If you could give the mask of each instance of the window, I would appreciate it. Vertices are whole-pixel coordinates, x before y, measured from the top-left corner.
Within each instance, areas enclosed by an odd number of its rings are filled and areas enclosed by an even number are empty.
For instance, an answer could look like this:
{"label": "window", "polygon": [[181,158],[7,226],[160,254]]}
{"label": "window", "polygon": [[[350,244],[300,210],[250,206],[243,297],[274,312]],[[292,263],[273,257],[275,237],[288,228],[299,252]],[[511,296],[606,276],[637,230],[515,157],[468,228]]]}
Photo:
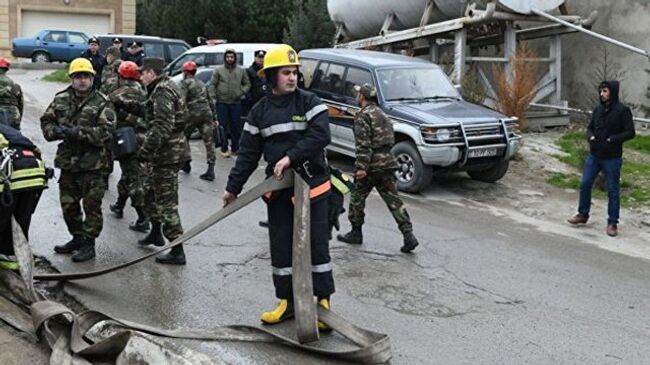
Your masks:
{"label": "window", "polygon": [[193,61],[199,66],[206,66],[205,61],[207,54],[203,53],[191,53],[189,54],[185,54],[174,63],[171,70],[171,75],[174,75],[180,72],[183,64],[189,61]]}
{"label": "window", "polygon": [[334,95],[339,95],[342,93],[343,83],[343,77],[346,67],[342,65],[331,63],[322,62],[314,73],[311,84],[311,88]]}
{"label": "window", "polygon": [[87,43],[88,40],[86,36],[80,33],[68,33],[69,38],[68,42],[70,43],[79,44],[83,44]]}
{"label": "window", "polygon": [[175,59],[180,55],[186,51],[187,49],[184,45],[178,44],[169,44],[169,50],[171,59]]}
{"label": "window", "polygon": [[51,32],[45,36],[44,41],[47,42],[64,43],[66,39],[66,36],[64,32]]}
{"label": "window", "polygon": [[164,51],[164,47],[163,44],[159,43],[145,43],[144,46],[144,52],[147,58],[148,57],[156,57],[165,59]]}
{"label": "window", "polygon": [[356,90],[354,89],[355,85],[362,85],[366,83],[373,85],[372,78],[370,72],[366,70],[353,67],[349,67],[347,73],[345,81],[344,92],[344,96],[350,97],[354,99],[356,98]]}
{"label": "window", "polygon": [[326,62],[321,62],[317,69],[315,70],[313,74],[310,88],[317,89],[322,89],[323,81],[328,69],[330,64]]}
{"label": "window", "polygon": [[317,60],[301,58],[301,63],[301,68],[300,68],[304,78],[304,88],[309,89],[311,84],[318,61]]}
{"label": "window", "polygon": [[381,87],[384,98],[388,101],[429,99],[442,98],[460,98],[460,95],[454,87],[447,76],[439,69],[431,67],[421,68],[385,69],[378,72],[378,81]]}

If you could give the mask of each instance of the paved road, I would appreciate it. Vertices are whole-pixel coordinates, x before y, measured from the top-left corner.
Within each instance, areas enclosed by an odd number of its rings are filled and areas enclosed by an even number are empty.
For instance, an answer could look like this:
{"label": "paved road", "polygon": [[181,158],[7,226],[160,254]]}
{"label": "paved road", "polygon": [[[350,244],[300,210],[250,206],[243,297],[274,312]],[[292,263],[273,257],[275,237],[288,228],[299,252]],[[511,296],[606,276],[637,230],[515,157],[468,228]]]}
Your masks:
{"label": "paved road", "polygon": [[[379,195],[373,194],[369,200],[364,246],[355,247],[332,241],[332,251],[337,289],[332,308],[358,325],[391,335],[395,364],[558,364],[638,364],[647,363],[650,340],[650,263],[644,259],[606,251],[577,237],[551,233],[532,224],[516,221],[474,202],[434,187],[425,196],[408,197],[407,206],[421,244],[413,255],[400,254],[401,238]],[[119,317],[161,327],[208,327],[239,323],[257,325],[259,313],[274,306],[267,233],[256,222],[266,217],[263,203],[258,202],[191,241],[187,247],[188,265],[184,267],[160,266],[151,260],[104,277],[66,284],[67,291],[88,307]],[[67,256],[54,255],[51,247],[69,239],[58,204],[56,183],[52,183],[35,214],[30,239],[36,253],[47,257],[59,271],[87,270],[117,263],[147,251],[134,244],[142,236],[127,229],[126,224],[136,217],[130,209],[122,221],[106,215],[104,231],[99,239],[97,260],[73,265]],[[218,158],[216,182],[208,183],[197,178],[205,167],[202,146],[193,141],[194,163],[191,175],[180,174],[180,210],[184,227],[191,227],[219,207],[219,201],[232,160]],[[194,348],[234,364],[332,363],[326,359],[310,357],[281,347],[257,344],[184,342]],[[38,75],[35,71],[15,75],[30,96],[23,130],[40,145],[51,163],[56,145],[43,142],[37,119],[56,88],[51,84],[33,81]],[[117,171],[112,178],[103,208],[116,198]],[[337,334],[324,338],[324,344],[341,348],[346,344]],[[348,169],[351,161],[337,157],[334,162]],[[254,180],[262,178],[259,170]]]}

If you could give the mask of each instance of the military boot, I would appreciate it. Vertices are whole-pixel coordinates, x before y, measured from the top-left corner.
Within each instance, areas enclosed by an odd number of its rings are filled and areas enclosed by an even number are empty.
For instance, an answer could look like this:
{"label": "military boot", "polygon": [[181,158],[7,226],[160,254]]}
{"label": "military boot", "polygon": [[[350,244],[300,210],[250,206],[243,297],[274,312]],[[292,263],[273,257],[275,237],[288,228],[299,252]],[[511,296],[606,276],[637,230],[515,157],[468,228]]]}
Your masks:
{"label": "military boot", "polygon": [[152,244],[156,246],[164,246],[165,242],[162,233],[162,224],[159,222],[153,222],[151,230],[148,236],[143,239],[138,241],[138,245],[144,246]]}
{"label": "military boot", "polygon": [[136,211],[138,215],[138,219],[133,223],[128,226],[132,230],[145,233],[149,231],[150,223],[149,219],[148,219],[144,213],[143,209],[140,207],[135,207]]}
{"label": "military boot", "polygon": [[286,299],[281,299],[277,307],[272,311],[267,312],[263,312],[260,318],[264,324],[272,325],[277,324],[283,321],[294,317],[294,311],[293,302]]}
{"label": "military boot", "polygon": [[182,244],[174,247],[166,254],[156,257],[155,261],[162,264],[179,265],[186,265],[186,260]]}
{"label": "military boot", "polygon": [[86,238],[83,244],[72,256],[72,261],[77,262],[83,262],[95,258],[96,255],[95,250],[95,238]]}
{"label": "military boot", "polygon": [[79,235],[73,235],[73,238],[65,244],[63,245],[58,245],[54,247],[54,249],[55,253],[64,254],[72,253],[74,251],[79,249],[84,243],[84,237]]}
{"label": "military boot", "polygon": [[185,161],[182,166],[181,169],[182,171],[186,173],[190,173],[191,169],[191,161]]}
{"label": "military boot", "polygon": [[363,243],[363,239],[362,230],[361,226],[354,226],[353,224],[351,231],[347,233],[344,235],[338,235],[337,238],[339,241],[351,244],[361,244]]}
{"label": "military boot", "polygon": [[416,238],[413,233],[414,232],[408,232],[404,234],[404,243],[402,247],[401,246],[400,251],[404,253],[408,253],[414,250],[419,244],[418,240]]}
{"label": "military boot", "polygon": [[215,167],[214,163],[210,163],[205,173],[199,176],[201,180],[202,179],[208,181],[213,181],[215,180],[215,176],[214,167]]}
{"label": "military boot", "polygon": [[123,218],[123,211],[126,201],[128,198],[128,196],[125,196],[119,195],[117,200],[115,204],[111,204],[109,207],[110,211],[114,213],[115,217],[120,219]]}

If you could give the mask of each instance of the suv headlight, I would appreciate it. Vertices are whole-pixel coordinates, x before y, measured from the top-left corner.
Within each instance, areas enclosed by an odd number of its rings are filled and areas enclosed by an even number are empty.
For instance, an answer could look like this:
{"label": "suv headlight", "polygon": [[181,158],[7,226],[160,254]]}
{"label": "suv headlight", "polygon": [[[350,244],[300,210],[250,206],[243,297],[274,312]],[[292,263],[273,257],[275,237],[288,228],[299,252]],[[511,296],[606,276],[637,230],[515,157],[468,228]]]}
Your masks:
{"label": "suv headlight", "polygon": [[445,128],[441,128],[443,129],[438,129],[435,135],[436,135],[437,140],[440,142],[447,142],[450,140],[451,134],[450,130]]}

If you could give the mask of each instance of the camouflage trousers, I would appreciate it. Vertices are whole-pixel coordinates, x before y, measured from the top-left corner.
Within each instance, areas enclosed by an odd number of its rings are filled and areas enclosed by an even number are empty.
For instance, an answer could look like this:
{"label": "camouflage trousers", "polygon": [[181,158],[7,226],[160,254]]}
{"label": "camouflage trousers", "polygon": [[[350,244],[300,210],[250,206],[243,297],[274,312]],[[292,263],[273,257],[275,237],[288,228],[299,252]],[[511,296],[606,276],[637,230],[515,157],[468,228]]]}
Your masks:
{"label": "camouflage trousers", "polygon": [[184,155],[189,157],[191,160],[191,154],[189,142],[190,136],[194,130],[198,129],[200,133],[205,146],[207,161],[208,164],[214,164],[216,160],[215,146],[214,143],[212,119],[209,113],[202,116],[198,116],[192,115],[188,118],[187,125],[185,129],[185,135],[187,140]]}
{"label": "camouflage trousers", "polygon": [[20,114],[18,108],[14,107],[8,107],[4,108],[0,107],[0,124],[8,125],[20,131]]}
{"label": "camouflage trousers", "polygon": [[144,193],[142,184],[140,163],[135,156],[130,156],[124,158],[119,161],[122,173],[117,186],[119,196],[124,197],[129,197],[131,200],[131,205],[134,207],[143,207],[144,203]]}
{"label": "camouflage trousers", "polygon": [[144,190],[145,203],[144,208],[145,212],[152,222],[160,222],[163,226],[163,234],[170,242],[183,234],[183,230],[178,209],[178,176],[179,164],[171,164],[169,165],[155,166],[150,169],[145,179]]}
{"label": "camouflage trousers", "polygon": [[352,190],[348,218],[352,225],[356,226],[360,226],[364,224],[365,213],[364,212],[366,199],[374,187],[376,188],[382,199],[383,199],[402,233],[412,232],[413,230],[409,215],[405,208],[403,203],[397,192],[397,186],[396,179],[392,171],[384,171],[386,172],[369,173],[367,177],[361,180],[357,180]]}
{"label": "camouflage trousers", "polygon": [[102,205],[102,200],[107,187],[105,179],[106,174],[100,171],[82,172],[72,172],[65,170],[61,170],[59,181],[60,202],[65,222],[69,232],[73,235],[78,235],[90,238],[96,238],[100,235],[103,226]]}

